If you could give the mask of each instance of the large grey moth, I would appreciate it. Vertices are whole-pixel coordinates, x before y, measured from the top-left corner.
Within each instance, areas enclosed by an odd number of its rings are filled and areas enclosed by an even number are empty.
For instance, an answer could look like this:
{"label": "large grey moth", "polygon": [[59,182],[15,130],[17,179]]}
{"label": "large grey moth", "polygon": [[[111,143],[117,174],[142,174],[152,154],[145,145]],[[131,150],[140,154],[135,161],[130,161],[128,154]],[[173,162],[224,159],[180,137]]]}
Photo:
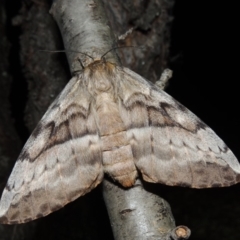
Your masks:
{"label": "large grey moth", "polygon": [[23,223],[47,215],[88,192],[102,182],[104,172],[125,187],[131,187],[139,173],[144,180],[150,182],[199,188],[227,186],[240,182],[240,165],[231,151],[215,133],[191,112],[166,93],[137,74],[126,68],[118,66],[103,59],[95,60],[86,67],[76,76],[72,78],[65,88],[49,108],[26,143],[16,163],[2,195],[0,206],[0,222],[6,224]]}

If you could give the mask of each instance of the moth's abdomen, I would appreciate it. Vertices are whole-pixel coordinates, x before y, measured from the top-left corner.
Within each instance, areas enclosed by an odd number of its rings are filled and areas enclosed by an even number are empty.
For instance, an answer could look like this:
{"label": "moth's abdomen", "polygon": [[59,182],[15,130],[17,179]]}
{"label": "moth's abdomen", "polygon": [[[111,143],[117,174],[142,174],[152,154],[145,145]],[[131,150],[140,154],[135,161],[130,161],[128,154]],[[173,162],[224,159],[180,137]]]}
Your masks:
{"label": "moth's abdomen", "polygon": [[112,178],[116,180],[125,187],[129,187],[133,185],[135,181],[137,174],[133,159],[132,149],[130,145],[127,141],[126,132],[124,131],[118,133],[106,136],[101,137],[102,142],[103,160],[104,171],[109,174]]}
{"label": "moth's abdomen", "polygon": [[105,173],[106,173],[116,180],[125,187],[129,187],[133,185],[136,179],[137,173],[133,158],[132,150],[131,146],[127,137],[125,126],[120,116],[118,106],[110,93],[104,93],[97,96],[96,101],[96,111],[97,115],[96,117],[99,131],[101,139],[101,144],[103,164]]}

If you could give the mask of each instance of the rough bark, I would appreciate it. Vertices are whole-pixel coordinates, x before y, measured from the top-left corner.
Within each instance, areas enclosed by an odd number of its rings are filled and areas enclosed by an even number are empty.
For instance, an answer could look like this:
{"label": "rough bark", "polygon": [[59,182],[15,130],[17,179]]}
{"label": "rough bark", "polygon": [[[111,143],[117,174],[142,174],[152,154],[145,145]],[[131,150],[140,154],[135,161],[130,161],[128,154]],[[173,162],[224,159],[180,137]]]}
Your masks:
{"label": "rough bark", "polygon": [[26,79],[28,87],[28,99],[25,114],[25,121],[28,128],[31,132],[38,122],[48,107],[65,85],[70,77],[70,75],[66,67],[66,61],[63,54],[52,54],[49,52],[40,51],[45,50],[62,49],[62,42],[61,37],[55,22],[49,13],[50,6],[47,0],[43,0],[41,1],[37,1],[29,5],[23,4],[19,15],[15,19],[22,17],[21,28],[23,33],[20,38],[21,55],[20,56],[25,79]]}
{"label": "rough bark", "polygon": [[[0,2],[0,27],[1,25],[0,32],[1,37],[0,46],[0,54],[1,58],[0,65],[0,101],[1,105],[0,120],[0,183],[1,183],[0,187],[1,191],[3,188],[2,184],[6,181],[6,175],[5,171],[10,171],[9,167],[14,163],[14,158],[16,158],[19,150],[20,150],[20,140],[17,136],[16,132],[14,128],[14,122],[11,116],[10,103],[9,101],[12,81],[12,77],[9,71],[9,63],[8,59],[10,54],[10,49],[11,45],[7,38],[5,29],[6,25],[6,15],[4,6],[4,2]],[[13,150],[12,145],[14,145],[14,149]]]}
{"label": "rough bark", "polygon": [[[0,104],[1,108],[0,115],[0,192],[2,192],[7,180],[7,178],[11,171],[13,164],[14,164],[20,150],[21,142],[17,132],[16,125],[16,120],[14,123],[13,117],[12,108],[11,104],[13,104],[11,94],[12,94],[14,74],[11,67],[9,63],[14,57],[14,53],[11,48],[12,47],[9,41],[9,36],[7,36],[7,23],[10,19],[7,19],[6,10],[6,2],[1,0],[0,5],[0,54],[1,58],[0,65]],[[8,240],[10,239],[17,240],[23,239],[23,237],[27,237],[31,238],[33,234],[34,230],[34,223],[29,225],[21,226],[8,226],[0,225],[0,240]]]}

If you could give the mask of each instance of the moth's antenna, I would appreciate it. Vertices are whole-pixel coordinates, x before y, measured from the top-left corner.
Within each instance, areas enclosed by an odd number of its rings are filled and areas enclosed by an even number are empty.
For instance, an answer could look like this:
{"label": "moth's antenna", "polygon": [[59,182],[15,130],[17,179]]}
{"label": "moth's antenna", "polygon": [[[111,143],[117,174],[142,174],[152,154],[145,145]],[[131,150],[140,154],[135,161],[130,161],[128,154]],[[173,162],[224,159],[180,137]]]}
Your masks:
{"label": "moth's antenna", "polygon": [[102,55],[101,59],[105,58],[103,57],[105,56],[110,52],[113,50],[121,48],[128,48],[132,47],[137,48],[142,48],[144,47],[134,46],[116,46],[118,47],[114,47],[109,50]]}
{"label": "moth's antenna", "polygon": [[92,59],[93,60],[95,59],[91,56],[85,53],[77,51],[71,50],[38,50],[44,52],[59,53],[65,52],[78,53],[82,54]]}
{"label": "moth's antenna", "polygon": [[79,57],[77,58],[83,70],[85,68],[80,58]]}

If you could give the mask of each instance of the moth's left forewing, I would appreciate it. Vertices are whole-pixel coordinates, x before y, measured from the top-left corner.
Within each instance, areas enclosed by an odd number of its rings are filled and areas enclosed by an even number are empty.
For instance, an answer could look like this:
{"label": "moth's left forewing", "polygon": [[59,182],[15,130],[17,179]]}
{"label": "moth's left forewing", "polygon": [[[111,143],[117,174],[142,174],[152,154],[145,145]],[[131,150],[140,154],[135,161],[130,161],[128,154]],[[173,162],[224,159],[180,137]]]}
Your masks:
{"label": "moth's left forewing", "polygon": [[80,196],[88,192],[101,182],[103,175],[103,171],[99,138],[92,107],[91,97],[88,92],[82,74],[78,77],[75,77],[70,81],[62,92],[49,108],[26,143],[15,165],[2,195],[0,206],[0,222],[6,224],[23,223],[46,215],[62,207],[66,204]]}
{"label": "moth's left forewing", "polygon": [[240,181],[240,167],[238,161],[231,151],[221,139],[205,124],[191,112],[166,93],[153,85],[131,70],[124,68],[122,74],[119,90],[120,104],[120,112],[126,126],[129,140],[131,144],[136,166],[140,171],[146,181],[163,183],[169,185],[174,185],[189,186],[197,188],[220,186],[228,186],[236,183]]}

